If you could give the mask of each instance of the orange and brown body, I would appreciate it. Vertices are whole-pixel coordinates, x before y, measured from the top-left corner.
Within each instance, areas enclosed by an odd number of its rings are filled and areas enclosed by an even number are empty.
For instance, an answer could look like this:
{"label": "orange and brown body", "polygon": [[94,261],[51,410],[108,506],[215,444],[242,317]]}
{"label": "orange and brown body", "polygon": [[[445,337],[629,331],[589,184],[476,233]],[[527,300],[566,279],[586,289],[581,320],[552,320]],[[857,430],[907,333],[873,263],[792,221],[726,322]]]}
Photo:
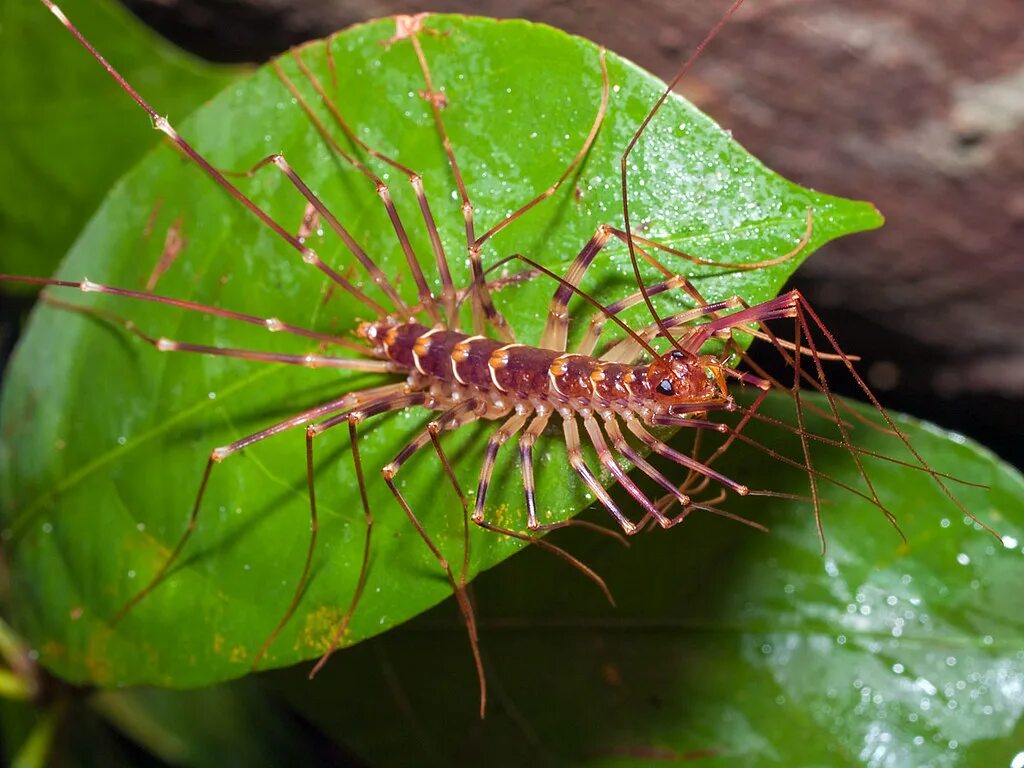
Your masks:
{"label": "orange and brown body", "polygon": [[574,413],[634,413],[646,419],[654,414],[684,411],[693,412],[722,406],[729,401],[722,382],[708,376],[706,363],[688,362],[670,355],[652,364],[632,365],[607,361],[585,354],[564,352],[437,328],[429,328],[419,323],[395,323],[385,320],[362,324],[356,334],[370,343],[376,352],[409,373],[411,387],[430,390],[439,411],[472,397],[485,404],[481,417],[495,419],[514,411],[519,414]]}

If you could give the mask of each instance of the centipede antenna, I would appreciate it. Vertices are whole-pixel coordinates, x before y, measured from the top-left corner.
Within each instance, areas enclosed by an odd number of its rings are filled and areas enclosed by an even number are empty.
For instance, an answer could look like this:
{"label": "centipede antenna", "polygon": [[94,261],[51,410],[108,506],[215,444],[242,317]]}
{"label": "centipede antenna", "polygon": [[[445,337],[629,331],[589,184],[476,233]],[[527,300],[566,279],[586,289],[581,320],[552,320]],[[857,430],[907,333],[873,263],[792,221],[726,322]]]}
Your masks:
{"label": "centipede antenna", "polygon": [[657,101],[640,125],[627,145],[620,162],[622,201],[626,243],[633,271],[639,288],[650,313],[664,334],[675,348],[688,357],[692,357],[693,353],[686,349],[669,334],[648,295],[639,268],[630,220],[628,197],[628,159],[630,154],[648,125],[674,88],[687,73],[706,48],[741,6],[744,0],[735,0],[729,8],[705,37],[666,87]]}

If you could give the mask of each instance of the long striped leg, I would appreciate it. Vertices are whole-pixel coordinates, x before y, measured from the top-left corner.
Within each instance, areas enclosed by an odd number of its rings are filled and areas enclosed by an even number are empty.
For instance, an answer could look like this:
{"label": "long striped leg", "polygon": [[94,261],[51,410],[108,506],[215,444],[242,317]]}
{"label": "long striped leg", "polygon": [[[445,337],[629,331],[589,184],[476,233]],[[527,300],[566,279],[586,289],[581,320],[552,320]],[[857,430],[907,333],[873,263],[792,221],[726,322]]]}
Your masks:
{"label": "long striped leg", "polygon": [[[314,111],[302,93],[284,71],[279,62],[275,61],[273,65],[278,77],[290,92],[332,150],[348,164],[361,173],[374,185],[377,194],[384,205],[416,286],[420,305],[426,309],[434,323],[440,322],[435,300],[430,291],[407,232],[395,205],[388,185],[370,168],[343,149]],[[445,299],[446,310],[453,307],[454,290],[448,266],[434,220],[424,195],[421,177],[410,169],[371,149],[356,136],[315,77],[305,64],[297,50],[293,50],[292,55],[300,69],[329,108],[335,120],[350,139],[367,151],[385,161],[407,176],[417,195],[427,226],[442,282]],[[449,314],[449,323],[454,318]]]}
{"label": "long striped leg", "polygon": [[[11,282],[76,289],[84,293],[99,293],[168,306],[211,316],[220,317],[263,327],[271,333],[279,332],[319,341],[326,344],[344,347],[366,355],[375,355],[373,349],[334,335],[314,331],[284,322],[275,317],[260,317],[151,293],[119,288],[86,280],[72,281],[0,274],[0,282]],[[124,318],[100,308],[74,304],[44,295],[44,299],[56,306],[85,313],[92,313],[106,317],[131,331],[135,325]]]}
{"label": "long striped leg", "polygon": [[723,310],[741,306],[739,296],[682,311],[651,324],[637,332],[639,339],[631,337],[624,338],[600,353],[600,360],[628,364],[636,360],[645,351],[638,341],[649,342],[663,333],[664,329],[670,329],[683,327],[704,316],[713,316]]}
{"label": "long striped leg", "polygon": [[455,179],[465,223],[466,240],[473,284],[475,290],[472,298],[474,333],[480,335],[484,334],[486,321],[490,323],[499,337],[510,342],[515,340],[511,328],[495,306],[485,283],[479,247],[476,242],[473,206],[469,198],[468,192],[441,114],[443,94],[435,88],[428,64],[418,37],[418,27],[398,33],[410,40],[421,67],[426,87],[425,97],[430,105],[435,123]]}
{"label": "long striped leg", "polygon": [[597,420],[591,415],[586,415],[583,419],[584,426],[596,451],[599,461],[623,488],[633,497],[646,514],[655,518],[663,527],[667,527],[669,521],[665,517],[636,485],[629,476],[616,462],[608,446]]}
{"label": "long striped leg", "polygon": [[535,483],[533,467],[533,446],[546,427],[550,417],[549,412],[534,417],[519,441],[520,458],[527,512],[527,526],[529,530],[538,530],[540,526],[537,515]]}
{"label": "long striped leg", "polygon": [[[634,247],[645,259],[667,276],[673,273],[655,258],[642,250],[639,246],[656,249],[687,261],[695,265],[719,268],[724,270],[745,271],[757,270],[779,265],[794,258],[802,252],[810,243],[813,229],[813,209],[807,209],[805,232],[795,247],[788,252],[777,257],[756,262],[743,263],[739,262],[725,262],[709,260],[694,256],[683,251],[640,236],[633,232],[632,237]],[[625,245],[627,236],[625,231],[611,226],[610,232]]]}
{"label": "long striped leg", "polygon": [[[682,491],[682,486],[678,487],[668,479],[648,462],[634,449],[629,445],[621,431],[617,417],[612,413],[608,413],[605,417],[605,427],[614,449],[679,501],[680,505],[686,507],[690,502],[690,497]],[[660,515],[653,515],[654,519],[665,528],[663,509]]]}
{"label": "long striped leg", "polygon": [[[484,713],[486,702],[486,681],[479,646],[479,641],[474,612],[463,585],[456,577],[447,559],[433,541],[395,483],[395,479],[403,464],[415,453],[430,442],[439,447],[435,438],[441,431],[475,417],[475,413],[481,405],[480,401],[469,399],[437,416],[424,431],[404,447],[393,460],[383,467],[381,472],[387,485],[405,512],[409,520],[445,573],[451,586],[468,631],[472,653],[479,678],[481,697],[481,718]],[[465,501],[454,475],[449,474],[460,500]],[[468,558],[468,552],[464,552],[464,558]]]}
{"label": "long striped leg", "polygon": [[451,166],[462,203],[462,208],[466,226],[466,238],[472,272],[473,285],[477,288],[473,301],[475,332],[479,334],[483,333],[483,317],[490,321],[500,335],[511,339],[511,331],[502,315],[497,311],[484,281],[480,255],[483,244],[495,234],[539,203],[555,194],[587,154],[602,124],[607,107],[608,97],[608,79],[604,50],[600,54],[600,63],[602,74],[602,94],[599,108],[593,124],[581,148],[559,178],[549,187],[504,220],[496,224],[479,238],[475,237],[475,228],[472,205],[441,115],[440,93],[435,89],[429,67],[417,34],[418,29],[414,28],[407,33],[419,61],[427,88],[427,97],[432,109],[436,126]]}
{"label": "long striped leg", "polygon": [[570,464],[591,491],[613,517],[627,535],[632,535],[640,529],[626,517],[614,502],[608,492],[597,480],[583,459],[579,435],[575,415],[570,415],[563,418],[563,428],[567,449]]}
{"label": "long striped leg", "polygon": [[[479,319],[480,311],[503,337],[510,333],[506,321],[494,307],[492,299],[484,282],[480,255],[483,244],[499,231],[554,194],[571,175],[588,153],[599,131],[607,109],[609,86],[604,49],[600,51],[599,59],[602,76],[602,94],[595,119],[581,148],[555,182],[513,213],[493,226],[479,237],[475,236],[473,207],[441,114],[443,96],[435,88],[429,66],[418,37],[419,25],[415,24],[401,36],[409,38],[420,64],[427,89],[426,96],[431,106],[435,122],[456,181],[466,225],[466,237],[472,271],[473,284],[477,286],[478,296],[474,298],[474,316]],[[475,333],[483,333],[482,318],[475,321]]]}
{"label": "long striped leg", "polygon": [[405,383],[379,388],[382,396],[360,398],[345,407],[358,409],[339,416],[334,416],[319,424],[310,424],[305,430],[307,478],[307,487],[310,503],[311,533],[303,569],[287,609],[253,658],[252,667],[255,669],[294,613],[304,593],[313,559],[319,526],[316,502],[314,471],[314,439],[332,426],[342,423],[348,423],[354,466],[363,506],[366,530],[362,563],[351,603],[334,634],[328,650],[321,658],[321,662],[334,651],[343,636],[364,588],[368,567],[373,518],[368,501],[355,428],[358,423],[372,416],[420,404],[425,398],[424,393],[410,393]]}
{"label": "long striped leg", "polygon": [[[392,311],[402,314],[408,313],[408,308],[398,294],[394,286],[376,263],[372,260],[363,247],[342,224],[292,167],[283,153],[274,153],[263,158],[247,170],[230,174],[240,176],[251,177],[264,168],[273,167],[279,170],[334,231],[372,280],[385,294],[393,306],[393,310],[388,310],[367,296],[342,276],[333,270],[329,273],[335,283],[344,290],[372,309],[379,316],[389,315]],[[424,306],[429,309],[432,301],[428,294]]]}
{"label": "long striped leg", "polygon": [[[305,62],[299,49],[292,49],[291,54],[301,72],[310,83],[338,126],[350,141],[369,155],[386,163],[407,177],[417,199],[435,258],[441,285],[441,303],[444,308],[448,329],[458,330],[458,319],[455,300],[456,294],[446,255],[426,193],[421,175],[387,155],[367,145],[351,127],[342,115],[337,105]],[[400,233],[401,224],[384,181],[366,166],[343,150],[292,82],[278,65],[276,71],[327,142],[338,155],[369,178],[374,184],[387,209],[408,258],[407,239],[402,240],[404,231]],[[333,57],[328,57],[328,63],[333,79],[335,74]],[[326,49],[329,55],[331,40]]]}
{"label": "long striped leg", "polygon": [[[343,423],[347,425],[366,526],[363,555],[355,589],[350,604],[335,628],[327,649],[311,670],[309,677],[313,679],[340,645],[363,592],[368,574],[373,518],[366,490],[365,478],[358,446],[358,425],[372,416],[405,408],[428,404],[432,399],[427,393],[413,392],[398,395],[367,404],[343,414],[331,417],[307,428],[307,465],[311,474],[313,461],[313,440],[328,430]],[[262,651],[266,649],[283,626],[283,621],[264,644]],[[312,490],[312,477],[310,476],[311,499],[315,499]],[[300,594],[293,600],[296,606]]]}
{"label": "long striped leg", "polygon": [[644,428],[637,417],[632,414],[626,414],[624,418],[627,428],[651,450],[659,455],[684,467],[697,472],[714,480],[723,486],[742,496],[748,495],[750,491],[745,485],[741,484],[710,468],[688,456],[677,451],[658,439]]}
{"label": "long striped leg", "polygon": [[556,289],[549,306],[547,321],[541,335],[538,346],[559,351],[565,351],[569,318],[567,306],[570,299],[575,292],[583,276],[601,250],[608,242],[610,236],[609,229],[602,224],[572,262],[562,281]]}
{"label": "long striped leg", "polygon": [[40,0],[87,51],[106,71],[126,94],[132,98],[149,117],[154,128],[165,134],[176,147],[182,153],[281,239],[299,254],[303,261],[314,266],[339,285],[340,275],[324,263],[313,249],[306,247],[300,239],[293,235],[230,181],[187,141],[181,137],[168,119],[157,112],[85,38],[52,0]]}
{"label": "long striped leg", "polygon": [[[244,437],[228,445],[214,449],[209,456],[185,530],[167,558],[145,586],[123,605],[112,620],[117,623],[137,604],[152,592],[174,565],[196,528],[203,498],[214,466],[241,450],[275,435],[332,413],[350,408],[362,403],[394,397],[406,387],[405,383],[387,385],[367,390],[357,391],[307,410],[276,423],[260,431]],[[305,583],[317,528],[315,506],[311,500],[311,538],[307,560],[296,594],[298,596]],[[297,603],[297,596],[292,602],[288,612],[264,647],[283,626]]]}
{"label": "long striped leg", "polygon": [[[472,520],[475,524],[488,531],[509,536],[537,546],[560,557],[579,570],[598,585],[613,605],[614,601],[603,579],[590,568],[561,548],[534,536],[512,530],[487,521],[484,514],[487,494],[497,453],[501,447],[525,425],[529,417],[524,414],[518,414],[509,418],[489,439],[478,485]],[[532,463],[531,465],[531,483],[532,481]]]}
{"label": "long striped leg", "polygon": [[472,519],[474,523],[480,524],[484,519],[484,513],[486,497],[496,458],[499,450],[504,443],[522,429],[529,417],[524,414],[516,414],[505,421],[489,438],[485,451],[478,484]]}
{"label": "long striped leg", "polygon": [[606,115],[609,96],[609,81],[607,69],[605,48],[601,48],[599,54],[599,61],[602,77],[602,89],[598,110],[591,128],[580,149],[572,160],[555,182],[524,205],[494,225],[476,240],[475,244],[478,249],[489,239],[537,205],[554,195],[585,158],[597,136]]}

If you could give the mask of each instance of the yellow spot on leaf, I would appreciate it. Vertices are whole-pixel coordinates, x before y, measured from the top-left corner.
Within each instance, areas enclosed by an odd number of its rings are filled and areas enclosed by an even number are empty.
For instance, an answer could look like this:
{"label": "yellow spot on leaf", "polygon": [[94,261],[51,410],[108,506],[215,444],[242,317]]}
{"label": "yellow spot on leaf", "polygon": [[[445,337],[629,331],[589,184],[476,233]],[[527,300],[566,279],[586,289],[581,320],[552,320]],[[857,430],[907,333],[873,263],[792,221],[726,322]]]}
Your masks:
{"label": "yellow spot on leaf", "polygon": [[[338,608],[331,606],[324,606],[306,615],[303,626],[294,647],[298,651],[312,650],[323,653],[327,651],[336,630],[343,617],[343,613]],[[345,638],[342,638],[341,645],[345,645]]]}

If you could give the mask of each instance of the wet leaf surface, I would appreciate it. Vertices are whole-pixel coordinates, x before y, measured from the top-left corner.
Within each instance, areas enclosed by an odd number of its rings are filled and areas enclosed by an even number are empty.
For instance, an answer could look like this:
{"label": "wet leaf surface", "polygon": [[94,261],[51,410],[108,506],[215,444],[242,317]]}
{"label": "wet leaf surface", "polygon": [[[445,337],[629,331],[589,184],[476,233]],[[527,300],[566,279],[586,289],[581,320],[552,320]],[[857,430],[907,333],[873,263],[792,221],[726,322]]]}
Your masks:
{"label": "wet leaf surface", "polygon": [[[232,457],[213,472],[194,538],[173,573],[117,626],[111,618],[163,563],[184,528],[209,450],[346,391],[379,381],[370,377],[155,351],[103,318],[45,306],[35,315],[4,386],[1,464],[5,546],[11,557],[17,628],[34,644],[46,666],[70,680],[107,686],[146,683],[185,688],[243,675],[292,596],[305,554],[309,520],[302,433],[284,434]],[[61,274],[140,290],[157,275],[157,292],[344,334],[370,312],[340,293],[177,153],[163,145],[119,181],[62,266]],[[422,43],[447,102],[444,114],[483,231],[550,184],[576,153],[594,118],[602,89],[598,50],[591,43],[527,23],[436,17]],[[633,218],[645,235],[711,260],[749,263],[783,254],[803,235],[806,209],[815,211],[813,250],[831,238],[881,223],[873,207],[804,190],[773,174],[682,101],[671,99],[632,158]],[[274,72],[268,67],[227,90],[178,128],[219,168],[245,170],[270,152],[281,151],[389,275],[400,276],[403,295],[413,296],[411,279],[372,184],[333,155]],[[301,53],[364,140],[421,172],[458,284],[466,284],[465,239],[452,176],[423,98],[423,80],[408,42],[382,45],[395,31],[393,20],[355,27],[333,40],[334,78],[322,43]],[[585,164],[560,193],[499,234],[484,251],[486,265],[511,252],[527,253],[561,273],[600,223],[620,221],[617,168],[621,149],[657,95],[661,84],[609,53],[611,96],[608,117]],[[369,584],[346,641],[353,643],[401,623],[447,597],[449,586],[376,472],[425,425],[424,413],[405,413],[367,425],[360,444],[376,521]],[[362,551],[363,524],[346,436],[332,430],[318,440],[316,478],[322,525],[312,578],[298,611],[272,648],[265,666],[282,666],[319,655],[354,588]],[[197,314],[91,295],[88,304],[127,316],[146,333],[197,343],[303,353],[315,350],[305,341]],[[397,482],[449,560],[461,561],[461,514],[434,455],[411,459]],[[701,268],[673,259],[711,300],[737,294],[754,303],[774,295],[800,259],[754,273]],[[554,434],[539,445],[538,493],[545,516],[558,520],[590,503],[566,469],[565,448]],[[497,301],[523,341],[537,340],[554,286],[545,278],[503,290]],[[301,225],[305,203],[272,167],[238,184],[292,232]],[[493,520],[520,527],[525,520],[517,464],[511,451],[499,458],[489,509]],[[588,274],[583,286],[606,303],[630,292],[633,278],[622,247],[609,247]],[[464,489],[473,489],[489,425],[474,425],[444,438]],[[424,265],[433,257],[406,179],[374,162],[389,183]],[[472,571],[485,570],[520,548],[515,542],[474,531]],[[365,281],[337,238],[329,230],[306,241],[353,280]],[[159,275],[167,231],[175,228],[185,245]],[[288,56],[283,65],[311,100],[315,93]],[[591,311],[575,301],[569,309],[584,325]],[[659,304],[665,313],[685,304],[673,294]],[[62,301],[83,300],[77,292],[51,292]],[[638,309],[628,320],[646,322]]]}

